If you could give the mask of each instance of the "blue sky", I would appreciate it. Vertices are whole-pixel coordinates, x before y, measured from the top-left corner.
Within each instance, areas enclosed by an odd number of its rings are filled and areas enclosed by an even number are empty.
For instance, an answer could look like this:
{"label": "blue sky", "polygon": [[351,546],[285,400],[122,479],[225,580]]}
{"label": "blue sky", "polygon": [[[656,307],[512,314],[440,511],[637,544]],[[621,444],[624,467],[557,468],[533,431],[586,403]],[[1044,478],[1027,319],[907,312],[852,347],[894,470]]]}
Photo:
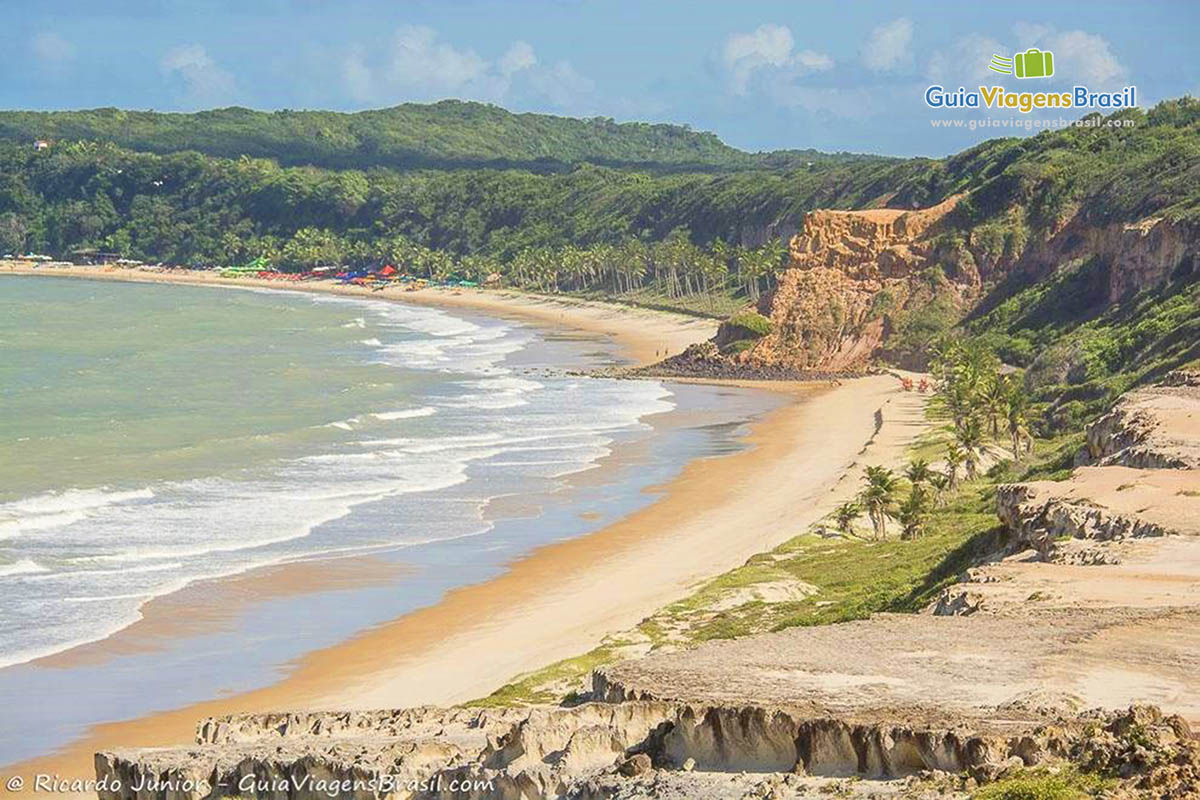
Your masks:
{"label": "blue sky", "polygon": [[[56,109],[106,106],[177,111],[222,106],[353,110],[453,97],[491,102],[516,110],[690,124],[745,149],[805,148],[910,155],[942,155],[1008,131],[931,128],[930,118],[956,114],[931,111],[922,101],[925,87],[1030,84],[987,72],[989,57],[1037,47],[1055,52],[1056,77],[1022,89],[1067,89],[1079,83],[1102,91],[1137,85],[1139,106],[1199,91],[1200,2],[1029,2],[959,3],[835,2],[592,0],[210,0],[0,0],[5,25],[0,26],[0,108]],[[972,112],[976,118],[1019,116],[1009,112]]]}

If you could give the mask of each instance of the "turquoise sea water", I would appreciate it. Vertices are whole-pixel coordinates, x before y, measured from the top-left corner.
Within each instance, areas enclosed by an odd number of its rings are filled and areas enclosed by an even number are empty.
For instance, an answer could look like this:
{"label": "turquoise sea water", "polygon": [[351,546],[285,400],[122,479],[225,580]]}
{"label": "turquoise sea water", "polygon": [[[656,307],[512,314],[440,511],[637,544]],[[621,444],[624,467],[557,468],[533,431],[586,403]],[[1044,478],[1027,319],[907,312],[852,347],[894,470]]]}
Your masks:
{"label": "turquoise sea water", "polygon": [[496,468],[475,478],[476,501],[516,490],[523,479],[544,479],[582,468],[602,453],[612,432],[638,425],[642,415],[669,409],[668,393],[658,384],[521,377],[500,363],[533,339],[529,330],[503,321],[461,319],[437,310],[309,295],[32,279],[5,279],[0,299],[0,559],[0,666],[28,660],[110,633],[135,619],[141,602],[195,580],[295,558],[375,549],[476,532],[479,522],[471,503],[450,514],[397,513],[391,524],[322,534],[320,527],[362,507],[463,484],[469,464],[486,461]]}
{"label": "turquoise sea water", "polygon": [[[601,341],[557,335],[510,321],[381,302],[293,293],[0,276],[0,707],[0,765],[66,743],[91,723],[120,719],[270,683],[292,659],[438,599],[452,587],[486,579],[537,545],[589,532],[653,500],[646,488],[668,481],[689,459],[735,451],[742,422],[774,402],[727,389],[576,377],[561,368],[612,362],[612,349]],[[232,629],[164,641],[154,652],[107,656],[72,667],[42,664],[40,658],[106,637],[135,621],[146,601],[217,578],[272,564],[357,556],[398,565],[404,578],[382,585],[265,599],[240,611]],[[618,447],[628,453],[618,468],[590,471]]]}

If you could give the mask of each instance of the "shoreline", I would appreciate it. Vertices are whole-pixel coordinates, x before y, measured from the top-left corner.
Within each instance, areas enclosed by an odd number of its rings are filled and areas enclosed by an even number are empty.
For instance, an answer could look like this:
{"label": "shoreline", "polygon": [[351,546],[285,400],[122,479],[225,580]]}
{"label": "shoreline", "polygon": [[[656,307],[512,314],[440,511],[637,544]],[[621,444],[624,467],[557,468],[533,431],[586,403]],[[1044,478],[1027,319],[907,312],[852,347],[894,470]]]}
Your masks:
{"label": "shoreline", "polygon": [[[691,461],[653,503],[598,531],[538,548],[508,565],[500,577],[449,591],[441,601],[303,657],[280,681],[262,689],[126,721],[101,724],[57,753],[12,765],[7,771],[91,778],[92,756],[97,749],[189,743],[199,718],[242,711],[355,708],[457,703],[481,697],[520,674],[591,649],[606,634],[629,627],[649,613],[683,595],[698,582],[726,571],[802,531],[857,488],[857,468],[864,458],[891,462],[923,427],[919,397],[901,395],[893,377],[851,379],[835,389],[812,383],[751,384],[787,395],[789,402],[752,424],[743,452]],[[171,280],[181,275],[148,272],[135,278],[109,272],[38,268],[0,274],[44,275],[154,282],[315,291],[512,315],[537,322],[611,336],[634,361],[645,363],[661,350],[663,339],[681,340],[713,327],[695,319],[583,301],[558,301],[486,292],[478,295],[431,289],[390,294],[351,287],[282,286],[277,282],[253,280]],[[883,431],[875,433],[875,410],[886,409]]]}
{"label": "shoreline", "polygon": [[410,290],[397,287],[374,291],[360,286],[323,281],[289,283],[255,278],[225,278],[208,271],[155,272],[97,267],[18,266],[16,261],[0,261],[0,276],[54,277],[141,283],[152,283],[300,292],[385,300],[429,307],[470,311],[498,317],[518,320],[545,327],[609,336],[634,366],[645,366],[716,334],[717,321],[670,312],[567,297],[540,295],[501,289],[465,289],[432,287]]}

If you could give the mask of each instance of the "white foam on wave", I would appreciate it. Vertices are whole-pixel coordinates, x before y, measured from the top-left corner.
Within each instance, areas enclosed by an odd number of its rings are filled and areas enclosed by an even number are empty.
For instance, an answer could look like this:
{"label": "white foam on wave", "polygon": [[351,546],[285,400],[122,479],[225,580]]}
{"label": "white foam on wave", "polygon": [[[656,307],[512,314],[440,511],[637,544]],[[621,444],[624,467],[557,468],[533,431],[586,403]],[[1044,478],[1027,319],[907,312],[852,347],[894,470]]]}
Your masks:
{"label": "white foam on wave", "polygon": [[104,488],[91,489],[75,489],[59,492],[49,492],[5,503],[0,504],[0,539],[10,538],[23,533],[59,528],[79,522],[107,507],[152,498],[154,493],[148,488],[130,491],[115,491]]}
{"label": "white foam on wave", "polygon": [[32,575],[49,572],[48,568],[42,566],[31,559],[25,558],[9,564],[0,564],[0,577],[7,577],[28,575]]}
{"label": "white foam on wave", "polygon": [[387,412],[380,412],[372,414],[374,418],[385,421],[391,421],[403,419],[418,418],[431,416],[437,413],[437,409],[431,406],[425,406],[417,408],[405,409]]}
{"label": "white foam on wave", "polygon": [[503,322],[463,320],[440,311],[347,298],[322,298],[318,301],[352,304],[362,314],[343,326],[363,330],[361,342],[376,349],[376,357],[396,366],[450,372],[452,377],[412,407],[355,416],[326,424],[361,438],[361,430],[387,431],[381,423],[437,415],[433,423],[419,427],[427,435],[338,442],[324,451],[278,461],[268,469],[159,484],[133,491],[83,490],[44,494],[0,506],[0,538],[8,526],[23,526],[16,560],[1,576],[19,576],[22,588],[32,587],[13,608],[32,617],[15,627],[24,637],[0,647],[0,667],[103,638],[137,620],[144,600],[180,589],[192,582],[299,559],[391,549],[484,533],[492,527],[480,517],[480,490],[458,490],[438,497],[440,502],[461,500],[466,505],[395,506],[416,524],[376,525],[378,511],[365,511],[361,521],[322,528],[360,506],[407,494],[432,493],[468,482],[469,465],[493,463],[515,477],[551,478],[586,469],[609,452],[615,431],[637,429],[641,416],[671,408],[662,384],[594,381],[533,380],[511,374],[502,361],[533,338],[529,330]]}
{"label": "white foam on wave", "polygon": [[443,405],[453,408],[472,408],[484,410],[499,410],[519,407],[528,404],[529,400],[526,395],[543,389],[542,383],[507,375],[460,382],[461,387],[474,390],[444,401]]}

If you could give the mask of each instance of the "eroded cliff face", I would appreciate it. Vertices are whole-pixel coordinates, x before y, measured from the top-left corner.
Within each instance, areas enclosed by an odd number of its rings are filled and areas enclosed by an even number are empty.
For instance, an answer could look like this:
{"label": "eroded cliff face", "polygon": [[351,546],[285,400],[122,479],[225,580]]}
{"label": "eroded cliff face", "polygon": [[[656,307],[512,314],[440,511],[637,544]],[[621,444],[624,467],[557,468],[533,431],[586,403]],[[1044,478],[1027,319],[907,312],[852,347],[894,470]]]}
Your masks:
{"label": "eroded cliff face", "polygon": [[[1093,224],[1083,208],[1070,215],[1048,236],[1015,253],[989,254],[971,231],[949,230],[946,217],[964,197],[958,194],[933,207],[918,210],[878,209],[858,211],[817,210],[805,215],[800,232],[790,240],[788,267],[780,274],[776,288],[759,300],[758,311],[772,320],[772,332],[730,358],[741,363],[809,370],[857,371],[883,356],[905,367],[919,367],[888,348],[895,321],[920,310],[937,295],[952,302],[958,315],[966,314],[983,298],[985,286],[1006,275],[1021,273],[1036,282],[1069,265],[1098,261],[1092,292],[1100,304],[1114,304],[1142,290],[1194,275],[1200,268],[1200,227],[1161,218],[1148,218],[1135,223]],[[937,247],[939,233],[960,233],[958,246]]]}
{"label": "eroded cliff face", "polygon": [[[837,791],[839,796],[912,798],[928,796],[921,785],[897,779],[969,771],[973,781],[984,782],[1026,766],[1073,759],[1127,767],[1133,763],[1125,731],[1136,722],[1139,747],[1155,756],[1155,766],[1171,757],[1189,771],[1195,753],[1180,744],[1191,735],[1186,722],[1149,707],[1060,718],[1025,718],[994,723],[935,725],[893,719],[855,720],[791,709],[627,700],[590,703],[573,708],[539,708],[492,713],[426,708],[399,711],[246,715],[205,722],[194,747],[97,754],[96,768],[103,800],[250,798],[434,800],[581,800],[629,798],[809,798],[832,793],[839,785],[830,778],[865,778],[861,793]],[[1174,775],[1143,768],[1130,774],[1180,783]],[[225,729],[218,741],[206,740],[204,725]],[[597,675],[598,688],[619,694],[620,688]]]}
{"label": "eroded cliff face", "polygon": [[888,336],[885,308],[902,308],[920,297],[920,273],[934,263],[932,238],[940,221],[961,199],[957,195],[932,208],[913,211],[878,209],[859,211],[818,210],[805,215],[801,231],[790,241],[788,267],[780,277],[776,288],[762,298],[758,310],[772,321],[772,332],[741,355],[742,360],[766,364],[786,364],[803,369],[858,370],[867,365]]}
{"label": "eroded cliff face", "polygon": [[1093,225],[1081,210],[1072,216],[1061,228],[1043,244],[1033,248],[1024,255],[1017,266],[1036,275],[1047,274],[1059,266],[1077,260],[1100,259],[1107,267],[1104,294],[1110,304],[1143,290],[1158,285],[1174,276],[1192,275],[1200,268],[1200,232],[1194,226],[1157,217],[1146,218],[1137,222]]}

